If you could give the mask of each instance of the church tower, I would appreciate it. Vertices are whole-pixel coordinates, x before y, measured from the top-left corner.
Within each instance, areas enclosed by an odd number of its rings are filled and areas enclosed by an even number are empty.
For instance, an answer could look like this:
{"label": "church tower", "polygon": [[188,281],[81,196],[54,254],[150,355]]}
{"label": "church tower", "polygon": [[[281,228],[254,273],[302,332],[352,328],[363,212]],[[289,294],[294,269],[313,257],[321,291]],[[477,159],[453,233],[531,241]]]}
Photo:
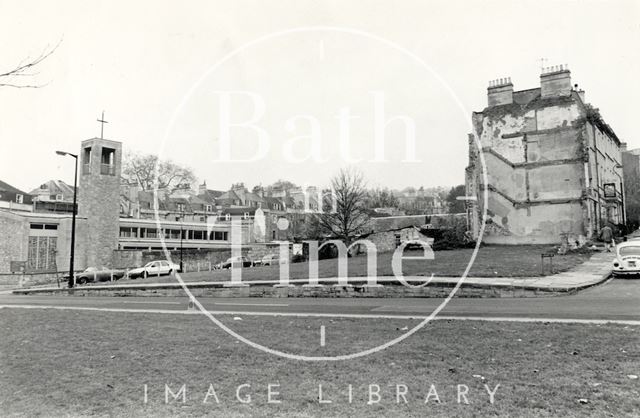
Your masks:
{"label": "church tower", "polygon": [[86,239],[86,248],[87,266],[102,266],[111,267],[113,260],[113,252],[118,246],[120,189],[121,168],[122,160],[122,142],[108,140],[100,138],[94,138],[82,141],[80,153],[79,188],[78,210],[79,216],[87,218]]}

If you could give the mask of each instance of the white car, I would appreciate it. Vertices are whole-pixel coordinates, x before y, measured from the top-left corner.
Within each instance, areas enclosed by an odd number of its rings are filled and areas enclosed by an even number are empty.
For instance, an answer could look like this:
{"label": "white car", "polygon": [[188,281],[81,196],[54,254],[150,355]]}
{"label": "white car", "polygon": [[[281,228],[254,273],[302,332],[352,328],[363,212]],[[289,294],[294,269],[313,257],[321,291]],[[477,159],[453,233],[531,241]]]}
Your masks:
{"label": "white car", "polygon": [[266,255],[257,263],[260,265],[264,266],[269,265],[286,264],[287,260],[283,258],[280,258],[279,255]]}
{"label": "white car", "polygon": [[134,279],[140,277],[146,278],[150,276],[155,276],[171,274],[180,271],[180,266],[176,264],[169,262],[165,260],[159,261],[153,261],[148,263],[144,266],[139,268],[131,269],[128,273],[129,278]]}
{"label": "white car", "polygon": [[623,242],[617,245],[615,249],[616,258],[613,262],[613,273],[615,276],[632,275],[640,275],[640,240],[633,240]]}

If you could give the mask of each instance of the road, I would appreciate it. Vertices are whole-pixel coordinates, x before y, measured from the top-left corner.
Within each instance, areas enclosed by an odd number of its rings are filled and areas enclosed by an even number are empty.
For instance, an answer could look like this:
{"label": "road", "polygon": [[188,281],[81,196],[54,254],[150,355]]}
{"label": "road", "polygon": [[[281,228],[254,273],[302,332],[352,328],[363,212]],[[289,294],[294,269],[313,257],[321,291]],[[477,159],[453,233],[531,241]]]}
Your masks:
{"label": "road", "polygon": [[[617,279],[574,295],[536,298],[453,298],[438,315],[456,317],[510,318],[639,321],[640,321],[640,280],[623,280]],[[227,298],[200,298],[199,302],[210,312],[257,313],[320,315],[427,316],[442,303],[443,299],[431,298]],[[116,310],[121,309],[131,310],[186,311],[188,299],[184,297],[85,297],[63,296],[26,296],[3,294],[0,298],[0,306],[12,305],[47,306]]]}

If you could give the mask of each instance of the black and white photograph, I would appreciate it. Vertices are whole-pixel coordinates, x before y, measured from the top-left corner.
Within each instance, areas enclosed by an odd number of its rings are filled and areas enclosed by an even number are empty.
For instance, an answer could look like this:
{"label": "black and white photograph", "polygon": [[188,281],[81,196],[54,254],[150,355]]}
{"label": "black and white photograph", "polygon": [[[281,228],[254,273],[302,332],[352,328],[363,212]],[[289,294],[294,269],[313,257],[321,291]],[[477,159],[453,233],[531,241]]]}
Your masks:
{"label": "black and white photograph", "polygon": [[640,135],[634,128],[640,108],[640,1],[636,0],[192,0],[180,2],[169,0],[0,0],[0,303],[0,417],[640,417]]}

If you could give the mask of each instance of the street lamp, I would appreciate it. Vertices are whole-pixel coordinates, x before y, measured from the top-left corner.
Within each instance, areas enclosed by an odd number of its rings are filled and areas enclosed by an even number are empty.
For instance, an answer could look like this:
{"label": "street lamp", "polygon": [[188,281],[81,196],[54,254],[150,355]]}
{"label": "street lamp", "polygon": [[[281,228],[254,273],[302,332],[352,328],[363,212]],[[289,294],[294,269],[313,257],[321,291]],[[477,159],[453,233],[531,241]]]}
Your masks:
{"label": "street lamp", "polygon": [[180,265],[179,263],[180,272],[183,272],[183,237],[184,233],[183,231],[184,213],[184,209],[181,210],[180,223]]}
{"label": "street lamp", "polygon": [[63,156],[72,156],[75,160],[74,185],[72,216],[71,246],[70,255],[69,272],[68,287],[71,288],[74,286],[74,261],[75,239],[76,215],[77,210],[76,209],[77,180],[78,159],[78,155],[62,151],[56,151],[56,154]]}

